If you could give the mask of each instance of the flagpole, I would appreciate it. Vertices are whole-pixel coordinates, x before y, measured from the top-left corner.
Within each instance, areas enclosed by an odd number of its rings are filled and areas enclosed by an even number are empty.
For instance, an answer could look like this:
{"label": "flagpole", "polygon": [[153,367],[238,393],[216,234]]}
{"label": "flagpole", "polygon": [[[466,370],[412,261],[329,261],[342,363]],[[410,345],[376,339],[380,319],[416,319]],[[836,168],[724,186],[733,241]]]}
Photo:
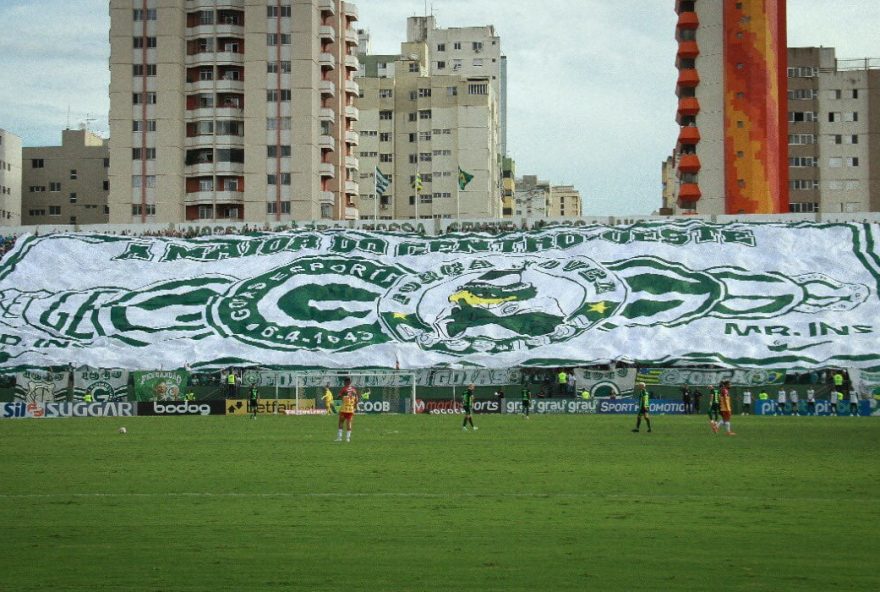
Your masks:
{"label": "flagpole", "polygon": [[378,207],[380,196],[378,189],[378,174],[379,170],[377,165],[374,170],[374,225],[377,224],[378,216]]}
{"label": "flagpole", "polygon": [[455,195],[456,217],[456,222],[459,232],[461,232],[460,206],[460,186],[459,181],[457,176],[455,182],[455,189],[456,197]]}

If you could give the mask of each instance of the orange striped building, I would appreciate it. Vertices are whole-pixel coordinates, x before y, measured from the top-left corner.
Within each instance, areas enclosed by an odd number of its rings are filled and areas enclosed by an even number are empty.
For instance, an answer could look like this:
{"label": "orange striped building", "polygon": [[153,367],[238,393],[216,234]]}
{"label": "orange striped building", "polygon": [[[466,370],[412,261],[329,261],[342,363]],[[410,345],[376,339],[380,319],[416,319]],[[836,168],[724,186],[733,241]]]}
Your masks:
{"label": "orange striped building", "polygon": [[676,0],[677,22],[677,121],[681,126],[673,161],[676,178],[673,203],[664,205],[675,213],[724,214],[767,214],[788,212],[787,95],[786,13],[785,0]]}

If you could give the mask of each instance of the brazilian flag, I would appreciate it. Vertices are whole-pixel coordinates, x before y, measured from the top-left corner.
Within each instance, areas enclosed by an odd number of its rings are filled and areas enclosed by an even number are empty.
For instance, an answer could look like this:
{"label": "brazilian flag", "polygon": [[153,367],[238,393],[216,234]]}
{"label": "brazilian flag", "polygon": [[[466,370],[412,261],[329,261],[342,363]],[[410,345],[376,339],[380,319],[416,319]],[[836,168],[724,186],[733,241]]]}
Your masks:
{"label": "brazilian flag", "polygon": [[458,181],[460,190],[464,190],[474,177],[474,175],[469,173],[465,171],[459,167]]}

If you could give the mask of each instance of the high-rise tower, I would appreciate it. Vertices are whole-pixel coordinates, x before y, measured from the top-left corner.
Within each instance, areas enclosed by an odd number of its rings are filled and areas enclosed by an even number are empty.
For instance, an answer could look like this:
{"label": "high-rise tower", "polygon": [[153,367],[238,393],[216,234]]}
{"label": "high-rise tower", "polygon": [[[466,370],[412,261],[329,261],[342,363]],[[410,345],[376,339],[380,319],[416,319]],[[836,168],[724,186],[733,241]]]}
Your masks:
{"label": "high-rise tower", "polygon": [[190,220],[230,220],[257,223],[304,219],[356,217],[354,202],[358,189],[358,163],[354,150],[358,138],[352,127],[359,114],[354,104],[359,89],[353,78],[358,66],[355,4],[339,0],[111,0],[110,223],[163,223]]}
{"label": "high-rise tower", "polygon": [[786,74],[786,0],[676,0],[678,49],[677,62],[679,73],[676,92],[679,98],[677,120],[681,126],[675,154],[678,185],[676,189],[677,210],[702,214],[777,213],[788,212],[788,190]]}

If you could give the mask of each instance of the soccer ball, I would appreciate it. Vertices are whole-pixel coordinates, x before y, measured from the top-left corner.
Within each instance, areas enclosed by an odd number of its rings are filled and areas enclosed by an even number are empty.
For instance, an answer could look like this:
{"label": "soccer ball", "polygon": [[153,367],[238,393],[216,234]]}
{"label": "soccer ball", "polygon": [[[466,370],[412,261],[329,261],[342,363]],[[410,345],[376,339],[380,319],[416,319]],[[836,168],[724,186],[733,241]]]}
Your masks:
{"label": "soccer ball", "polygon": [[127,433],[127,429],[124,427],[120,427],[118,430],[119,433],[121,434],[125,434]]}

